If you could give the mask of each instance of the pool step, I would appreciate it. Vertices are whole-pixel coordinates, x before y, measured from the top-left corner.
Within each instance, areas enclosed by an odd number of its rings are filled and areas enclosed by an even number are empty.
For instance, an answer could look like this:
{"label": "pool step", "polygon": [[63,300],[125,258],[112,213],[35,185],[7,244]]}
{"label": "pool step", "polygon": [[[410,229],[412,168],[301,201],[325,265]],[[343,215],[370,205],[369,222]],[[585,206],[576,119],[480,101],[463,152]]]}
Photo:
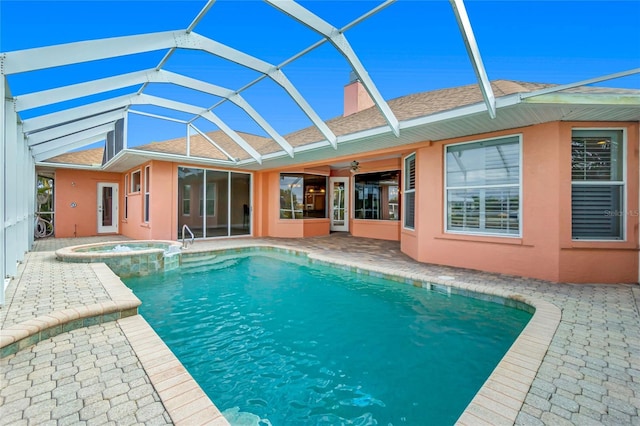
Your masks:
{"label": "pool step", "polygon": [[183,251],[182,256],[182,266],[188,266],[202,264],[209,262],[216,258],[217,254],[204,252],[205,253],[188,253]]}

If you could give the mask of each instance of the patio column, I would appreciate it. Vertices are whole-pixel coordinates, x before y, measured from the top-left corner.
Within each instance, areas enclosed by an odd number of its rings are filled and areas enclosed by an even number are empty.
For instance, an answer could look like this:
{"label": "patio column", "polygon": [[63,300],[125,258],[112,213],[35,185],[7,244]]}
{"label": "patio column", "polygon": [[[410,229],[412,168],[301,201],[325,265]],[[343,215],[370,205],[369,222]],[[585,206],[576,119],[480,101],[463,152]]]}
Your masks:
{"label": "patio column", "polygon": [[[3,167],[3,170],[0,174],[0,221],[3,221],[0,224],[0,305],[5,305],[5,287],[6,265],[6,250],[5,246],[6,242],[5,223],[5,196],[7,189],[5,182],[5,176],[6,168]],[[5,95],[6,79],[4,74],[0,74],[0,123],[5,123]],[[0,131],[0,164],[6,165],[5,154],[6,140],[5,131]],[[4,59],[0,57],[0,62]],[[0,70],[4,68],[0,65]]]}
{"label": "patio column", "polygon": [[[18,205],[19,201],[18,192],[20,189],[18,176],[18,172],[23,165],[18,166],[18,150],[16,137],[17,131],[16,114],[13,107],[13,100],[4,98],[4,148],[5,152],[4,165],[5,174],[4,179],[4,221],[5,233],[4,237],[5,245],[5,275],[14,277],[17,273],[18,249],[17,241],[21,236],[19,232]],[[7,94],[5,90],[5,98]]]}

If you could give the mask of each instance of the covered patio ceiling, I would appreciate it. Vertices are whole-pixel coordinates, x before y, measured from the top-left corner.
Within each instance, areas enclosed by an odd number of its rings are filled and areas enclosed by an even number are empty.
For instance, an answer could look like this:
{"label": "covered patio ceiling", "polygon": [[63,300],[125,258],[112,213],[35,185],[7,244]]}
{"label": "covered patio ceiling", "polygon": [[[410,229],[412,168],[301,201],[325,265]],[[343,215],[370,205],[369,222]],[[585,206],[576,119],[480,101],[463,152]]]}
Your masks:
{"label": "covered patio ceiling", "polygon": [[[532,124],[548,118],[573,116],[577,120],[595,119],[589,102],[577,105],[571,98],[549,101],[548,92],[571,89],[579,85],[640,73],[636,69],[570,85],[534,90],[526,95],[504,96],[498,100],[488,79],[463,0],[449,0],[455,19],[482,97],[475,102],[432,114],[401,116],[382,95],[346,36],[348,31],[392,5],[396,0],[385,0],[339,27],[293,0],[265,0],[266,4],[286,18],[316,34],[316,41],[279,63],[272,63],[198,33],[197,26],[213,9],[215,0],[208,0],[184,29],[85,41],[6,52],[1,56],[3,76],[7,76],[6,95],[12,96],[8,82],[14,76],[52,68],[72,70],[85,63],[154,52],[161,54],[161,59],[138,71],[124,73],[106,72],[107,76],[35,91],[21,93],[13,97],[13,106],[20,120],[19,127],[37,164],[46,165],[49,158],[102,142],[105,146],[104,164],[92,166],[111,171],[123,171],[150,159],[165,159],[255,169],[277,167],[307,161],[315,161],[418,142]],[[347,67],[363,85],[376,107],[370,126],[337,132],[313,107],[285,72],[287,66],[327,46],[343,57]],[[286,96],[309,121],[315,136],[301,143],[295,135],[282,135],[274,124],[264,117],[243,94],[264,81],[270,81],[280,94]],[[187,144],[186,152],[178,154],[142,149],[128,145],[128,124],[132,115],[148,117],[184,125]],[[211,78],[195,77],[166,69],[185,52],[198,52],[234,65],[240,70],[250,71],[254,78],[240,87],[227,87]],[[199,98],[183,101],[156,94],[150,89],[159,84],[180,87],[216,98],[215,103],[204,106]],[[638,120],[638,94],[625,93],[625,102],[604,100],[611,104],[608,119]],[[217,111],[231,104],[264,136],[260,138],[241,132]],[[189,137],[197,134],[215,147],[219,158],[200,158],[189,150]],[[221,140],[210,137],[201,127],[203,123],[218,130]],[[548,100],[534,102],[536,95]],[[59,105],[54,113],[46,108]],[[92,102],[94,95],[101,95],[100,100]],[[145,106],[156,107],[152,113]]]}

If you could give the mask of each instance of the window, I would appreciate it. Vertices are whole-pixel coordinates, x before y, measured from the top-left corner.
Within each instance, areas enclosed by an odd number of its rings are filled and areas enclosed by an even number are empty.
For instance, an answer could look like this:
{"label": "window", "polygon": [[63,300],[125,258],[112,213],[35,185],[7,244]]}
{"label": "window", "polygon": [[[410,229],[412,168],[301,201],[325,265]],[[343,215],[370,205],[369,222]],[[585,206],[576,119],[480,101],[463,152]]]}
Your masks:
{"label": "window", "polygon": [[182,214],[185,216],[189,216],[190,214],[191,189],[191,185],[183,185],[182,204]]}
{"label": "window", "polygon": [[411,154],[405,158],[404,163],[404,219],[404,228],[414,229],[415,225],[415,199],[416,179],[415,154]]}
{"label": "window", "polygon": [[124,195],[124,212],[123,212],[125,221],[128,217],[128,197],[129,179],[129,175],[125,175],[125,181],[124,188],[125,186]]}
{"label": "window", "polygon": [[623,130],[573,130],[572,135],[571,151],[572,165],[572,239],[613,240],[623,239],[624,184],[624,168],[623,161],[624,155]]}
{"label": "window", "polygon": [[138,170],[136,171],[131,173],[131,183],[130,192],[132,193],[141,191],[140,190],[140,182],[141,184],[140,177],[141,172],[142,171]]}
{"label": "window", "polygon": [[150,210],[150,166],[146,166],[144,176],[144,222],[149,222]]}
{"label": "window", "polygon": [[251,191],[252,181],[251,174],[198,168],[177,167],[178,177],[177,186],[178,190],[177,209],[177,232],[180,236],[185,225],[191,230],[196,238],[226,237],[231,236],[250,235],[252,231],[250,218],[251,204]]}
{"label": "window", "polygon": [[355,211],[354,218],[359,219],[392,220],[399,220],[399,211],[398,207],[399,191],[399,178],[400,172],[396,170],[376,173],[359,174],[355,176]]}
{"label": "window", "polygon": [[283,174],[280,175],[280,219],[287,219],[318,218],[326,218],[326,196],[327,178],[323,176],[304,174]]}
{"label": "window", "polygon": [[[215,216],[215,201],[216,187],[216,183],[208,181],[207,180],[205,192],[206,204],[206,216]],[[203,199],[200,199],[199,204],[199,215],[203,217]]]}
{"label": "window", "polygon": [[446,231],[518,236],[521,228],[520,219],[520,136],[511,137],[477,142],[452,145],[447,146],[445,163],[446,177]]}

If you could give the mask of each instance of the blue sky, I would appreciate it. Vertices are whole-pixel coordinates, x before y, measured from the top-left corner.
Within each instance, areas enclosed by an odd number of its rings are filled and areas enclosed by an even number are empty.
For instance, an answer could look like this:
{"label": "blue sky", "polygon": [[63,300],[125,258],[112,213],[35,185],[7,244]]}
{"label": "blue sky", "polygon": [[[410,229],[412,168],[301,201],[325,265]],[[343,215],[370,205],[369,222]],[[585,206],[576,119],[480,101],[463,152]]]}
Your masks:
{"label": "blue sky", "polygon": [[[563,84],[640,67],[640,1],[470,1],[465,2],[489,78]],[[449,1],[398,1],[346,32],[346,36],[385,99],[391,99],[412,93],[476,83]],[[187,28],[206,1],[20,1],[0,0],[0,51],[4,52],[69,42]],[[272,63],[277,64],[319,40],[319,36],[263,2],[219,0],[195,29],[198,33]],[[285,67],[284,72],[323,119],[330,119],[342,114],[342,95],[350,70],[346,60],[329,45],[325,45]],[[166,51],[148,53],[11,76],[9,82],[13,96],[98,78],[156,67]],[[256,78],[257,73],[200,52],[177,51],[166,64],[165,69],[235,90]],[[282,135],[312,124],[275,83],[265,79],[242,94]],[[380,3],[369,1],[309,1],[301,4],[336,27],[341,27]],[[130,116],[129,143],[134,145],[184,136],[185,126],[140,116]],[[219,101],[215,97],[168,85],[151,84],[145,92],[208,108]],[[264,134],[246,115],[227,102],[213,110],[236,130]],[[23,113],[23,118],[134,92],[137,86]],[[615,87],[640,88],[640,75],[601,84]],[[181,118],[190,116],[150,106],[139,106],[136,110]],[[214,130],[214,126],[201,119],[195,124],[205,131]]]}

